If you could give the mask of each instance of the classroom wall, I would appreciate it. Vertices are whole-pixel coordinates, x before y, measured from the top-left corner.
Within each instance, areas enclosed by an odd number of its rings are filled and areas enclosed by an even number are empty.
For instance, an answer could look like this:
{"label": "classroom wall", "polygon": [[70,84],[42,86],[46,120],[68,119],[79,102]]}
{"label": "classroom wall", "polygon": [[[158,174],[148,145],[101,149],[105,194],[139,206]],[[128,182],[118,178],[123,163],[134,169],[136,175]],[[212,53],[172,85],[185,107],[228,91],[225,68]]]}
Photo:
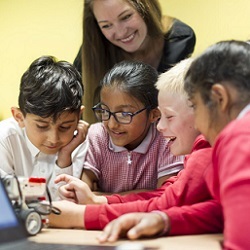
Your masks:
{"label": "classroom wall", "polygon": [[197,36],[197,41],[194,55],[201,53],[208,46],[222,40],[237,39],[245,40],[250,39],[250,20],[249,16],[250,10],[250,0],[211,0],[207,1],[203,0],[160,0],[164,14],[176,17],[187,23],[194,29]]}
{"label": "classroom wall", "polygon": [[0,91],[0,118],[6,118],[11,116],[10,107],[17,106],[17,103],[20,79],[25,70],[26,70],[33,60],[43,55],[52,55],[61,60],[66,60],[72,62],[77,53],[82,40],[82,24],[83,0],[0,0]]}
{"label": "classroom wall", "polygon": [[[42,55],[53,55],[62,60],[66,60],[72,62],[76,55],[82,40],[82,28],[81,30],[83,1],[84,0],[0,0],[0,108],[0,119],[11,117],[10,106],[17,106],[18,90],[21,76],[33,60]],[[208,1],[200,0],[160,0],[164,14],[166,14],[176,17],[190,25],[195,30],[197,38],[197,42],[194,55],[198,54],[203,51],[206,47],[220,40],[231,39],[250,39],[250,0],[212,0]]]}

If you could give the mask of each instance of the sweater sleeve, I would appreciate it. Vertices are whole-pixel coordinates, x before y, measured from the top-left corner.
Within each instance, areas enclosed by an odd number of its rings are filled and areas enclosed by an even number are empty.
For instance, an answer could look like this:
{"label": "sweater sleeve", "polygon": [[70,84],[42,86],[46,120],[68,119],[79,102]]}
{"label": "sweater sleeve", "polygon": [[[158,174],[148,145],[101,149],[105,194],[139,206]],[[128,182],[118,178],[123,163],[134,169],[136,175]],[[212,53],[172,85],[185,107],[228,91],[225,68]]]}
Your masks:
{"label": "sweater sleeve", "polygon": [[[217,233],[222,233],[223,229],[223,219],[222,210],[220,205],[217,201],[213,200],[209,200],[191,205],[179,206],[181,207],[175,206],[165,210],[161,210],[169,216],[171,228],[170,229],[169,235],[189,235],[194,234]],[[111,221],[115,219],[126,212],[125,206],[122,207],[125,208],[121,211],[114,206],[110,207],[106,210],[99,206],[93,206],[87,206],[85,213],[85,225],[86,229],[93,229],[97,230],[102,229]],[[138,207],[134,206],[134,212],[138,211]],[[98,219],[96,214],[99,214]],[[90,220],[86,218],[91,218]]]}
{"label": "sweater sleeve", "polygon": [[213,233],[222,233],[223,229],[223,219],[222,210],[220,205],[217,201],[213,200],[202,202],[189,206],[173,207],[167,210],[163,211],[169,216],[170,220],[170,230],[169,235],[183,235]]}
{"label": "sweater sleeve", "polygon": [[124,195],[115,194],[107,196],[106,197],[109,205],[110,204],[119,203],[123,203],[140,200],[148,200],[155,197],[159,197],[163,194],[166,187],[174,183],[177,178],[177,176],[174,176],[166,180],[160,188],[150,191],[141,192],[135,193],[131,193]]}

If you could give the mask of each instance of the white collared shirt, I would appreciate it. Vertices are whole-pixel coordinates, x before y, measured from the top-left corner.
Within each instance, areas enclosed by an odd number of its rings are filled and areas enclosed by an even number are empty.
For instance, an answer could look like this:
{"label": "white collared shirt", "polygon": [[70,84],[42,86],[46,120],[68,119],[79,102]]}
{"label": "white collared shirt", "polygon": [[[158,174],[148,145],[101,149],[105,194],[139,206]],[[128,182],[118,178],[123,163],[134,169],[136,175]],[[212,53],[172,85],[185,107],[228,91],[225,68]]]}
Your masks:
{"label": "white collared shirt", "polygon": [[237,117],[237,119],[239,119],[245,116],[247,112],[248,113],[250,110],[250,104],[249,104],[242,110],[241,111]]}
{"label": "white collared shirt", "polygon": [[87,150],[86,143],[81,144],[73,151],[72,156],[72,165],[65,168],[61,168],[56,165],[57,154],[53,155],[48,155],[41,152],[30,142],[26,134],[25,129],[19,127],[18,123],[13,118],[9,118],[0,122],[0,165],[1,175],[14,173],[18,176],[30,177],[31,176],[42,177],[46,178],[47,183],[53,200],[58,200],[59,198],[57,190],[58,186],[54,184],[54,179],[58,174],[65,173],[75,176],[80,178],[82,171],[86,150]]}

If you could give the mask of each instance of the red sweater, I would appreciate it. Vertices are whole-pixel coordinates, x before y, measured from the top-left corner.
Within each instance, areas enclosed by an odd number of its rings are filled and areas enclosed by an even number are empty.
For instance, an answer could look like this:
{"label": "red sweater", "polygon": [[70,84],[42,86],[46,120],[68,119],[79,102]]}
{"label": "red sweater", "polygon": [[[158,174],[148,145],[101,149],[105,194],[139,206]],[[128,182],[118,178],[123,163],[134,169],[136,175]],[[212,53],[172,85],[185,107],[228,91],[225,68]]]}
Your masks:
{"label": "red sweater", "polygon": [[243,118],[231,122],[218,136],[214,146],[213,157],[213,177],[214,181],[211,186],[211,187],[214,198],[222,205],[225,223],[224,232],[224,249],[232,249],[243,250],[250,249],[250,111]]}
{"label": "red sweater", "polygon": [[[205,181],[205,176],[207,176],[207,172],[211,166],[211,148],[204,148],[209,146],[200,136],[196,141],[192,152],[186,159],[185,164],[185,169],[180,171],[176,179],[173,183],[169,182],[165,183],[166,188],[163,191],[161,196],[152,198],[149,200],[141,200],[119,204],[87,205],[86,208],[84,218],[86,229],[103,229],[107,223],[123,214],[131,212],[149,212],[155,210],[161,210],[165,212],[169,215],[171,222],[171,227],[170,234],[173,235],[190,234],[213,233],[222,232],[223,225],[222,218],[221,207],[211,196]],[[204,149],[200,149],[200,145],[203,145]],[[210,179],[211,175],[206,178]],[[141,194],[135,194],[136,196]]]}

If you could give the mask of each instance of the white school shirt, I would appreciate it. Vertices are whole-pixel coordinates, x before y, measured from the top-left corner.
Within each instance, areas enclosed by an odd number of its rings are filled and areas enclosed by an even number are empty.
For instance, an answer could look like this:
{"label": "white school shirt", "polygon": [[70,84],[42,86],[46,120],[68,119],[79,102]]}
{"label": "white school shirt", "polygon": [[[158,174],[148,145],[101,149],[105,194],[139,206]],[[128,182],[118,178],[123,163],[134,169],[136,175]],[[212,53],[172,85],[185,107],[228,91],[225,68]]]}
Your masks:
{"label": "white school shirt", "polygon": [[240,119],[246,115],[250,110],[250,104],[246,105],[244,109],[241,111],[237,117],[237,119]]}
{"label": "white school shirt", "polygon": [[18,176],[30,177],[33,176],[46,178],[46,181],[48,186],[53,200],[59,200],[58,190],[57,192],[58,186],[54,184],[54,180],[57,175],[64,173],[80,178],[82,171],[84,159],[86,151],[86,143],[84,142],[75,149],[72,154],[72,165],[65,168],[61,168],[56,165],[57,154],[53,155],[44,154],[37,149],[30,141],[27,136],[25,128],[20,128],[14,118],[10,118],[0,122],[0,172],[1,176],[14,173]]}

